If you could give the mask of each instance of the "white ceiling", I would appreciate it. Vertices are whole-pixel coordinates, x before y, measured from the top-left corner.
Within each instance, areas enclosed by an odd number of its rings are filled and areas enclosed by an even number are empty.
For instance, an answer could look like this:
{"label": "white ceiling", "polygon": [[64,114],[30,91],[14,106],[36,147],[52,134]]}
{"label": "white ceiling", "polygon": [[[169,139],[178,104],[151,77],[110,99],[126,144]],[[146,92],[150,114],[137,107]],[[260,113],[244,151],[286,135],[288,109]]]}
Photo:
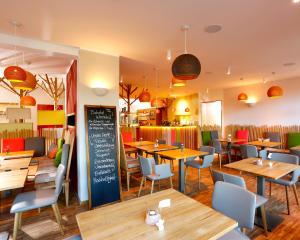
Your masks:
{"label": "white ceiling", "polygon": [[[9,22],[13,18],[24,25],[17,32],[21,36],[53,41],[58,43],[76,46],[87,49],[125,57],[121,62],[122,74],[125,82],[130,82],[143,86],[144,82],[142,76],[146,75],[149,87],[156,87],[153,67],[159,68],[159,93],[166,94],[170,91],[168,87],[171,76],[171,63],[166,60],[166,50],[171,48],[173,57],[183,53],[183,34],[180,30],[180,26],[184,24],[190,24],[191,28],[188,34],[188,50],[200,59],[202,66],[202,71],[198,80],[189,81],[188,87],[173,91],[180,94],[195,92],[207,88],[224,88],[259,82],[264,78],[270,80],[294,77],[300,75],[300,4],[293,4],[291,0],[160,0],[85,0],[63,0],[59,1],[47,0],[42,1],[30,0],[23,1],[15,0],[1,0],[0,32],[12,33],[13,29]],[[222,24],[223,31],[213,34],[205,33],[203,28],[212,24]],[[286,67],[282,64],[295,61],[296,65]],[[227,76],[226,72],[230,64],[232,75]],[[270,74],[274,71],[275,75]]]}

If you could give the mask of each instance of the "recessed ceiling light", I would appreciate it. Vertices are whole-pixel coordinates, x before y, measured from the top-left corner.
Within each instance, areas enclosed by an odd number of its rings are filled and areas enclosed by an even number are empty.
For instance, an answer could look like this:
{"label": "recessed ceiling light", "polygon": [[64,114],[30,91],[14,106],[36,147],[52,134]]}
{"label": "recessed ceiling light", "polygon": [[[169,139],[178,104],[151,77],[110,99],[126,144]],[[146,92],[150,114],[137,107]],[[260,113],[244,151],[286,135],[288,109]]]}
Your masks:
{"label": "recessed ceiling light", "polygon": [[205,74],[212,74],[212,72],[208,71],[206,71]]}
{"label": "recessed ceiling light", "polygon": [[243,80],[245,79],[242,77],[240,77],[241,82]]}
{"label": "recessed ceiling light", "polygon": [[169,48],[167,51],[167,60],[170,61],[171,61],[172,57],[171,51]]}
{"label": "recessed ceiling light", "polygon": [[208,25],[210,26],[206,26],[204,29],[205,32],[208,33],[216,33],[222,30],[222,26],[220,25]]}
{"label": "recessed ceiling light", "polygon": [[[288,66],[292,66],[296,64],[297,63],[291,62],[287,62],[282,65],[286,67]],[[299,0],[299,1],[300,1],[300,0]]]}
{"label": "recessed ceiling light", "polygon": [[292,0],[293,3],[299,3],[300,1],[300,0]]}

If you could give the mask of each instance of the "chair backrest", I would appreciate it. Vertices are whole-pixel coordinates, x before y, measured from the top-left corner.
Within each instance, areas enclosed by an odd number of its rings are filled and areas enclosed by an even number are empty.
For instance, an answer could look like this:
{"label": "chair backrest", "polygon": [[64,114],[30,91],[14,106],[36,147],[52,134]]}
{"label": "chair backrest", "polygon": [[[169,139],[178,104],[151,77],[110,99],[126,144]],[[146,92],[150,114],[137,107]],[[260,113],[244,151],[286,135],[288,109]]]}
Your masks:
{"label": "chair backrest", "polygon": [[25,142],[24,138],[9,138],[7,139],[2,139],[1,147],[1,151],[2,153],[6,152],[23,151],[24,151],[25,147]]}
{"label": "chair backrest", "polygon": [[61,164],[60,164],[57,169],[55,180],[55,193],[57,197],[58,197],[62,189],[63,182],[66,168]]}
{"label": "chair backrest", "polygon": [[264,149],[265,150],[260,150],[259,153],[259,157],[263,159],[264,160],[266,160],[268,156],[268,151]]}
{"label": "chair backrest", "polygon": [[216,210],[237,221],[240,228],[244,228],[252,229],[254,225],[254,221],[256,205],[256,198],[255,194],[250,192],[247,190],[235,185],[228,183],[218,181],[215,185],[212,200],[212,207]]}
{"label": "chair backrest", "polygon": [[211,140],[214,140],[219,139],[218,135],[218,131],[217,130],[214,130],[210,131]]}
{"label": "chair backrest", "polygon": [[214,160],[214,155],[205,155],[203,158],[202,167],[211,167]]}
{"label": "chair backrest", "polygon": [[216,152],[219,153],[222,151],[222,146],[220,141],[218,140],[213,140],[213,147],[214,147]]}
{"label": "chair backrest", "polygon": [[158,143],[161,144],[166,144],[166,140],[162,139],[158,139]]}
{"label": "chair backrest", "polygon": [[281,142],[280,133],[278,132],[266,132],[265,134],[266,138],[270,139],[271,142]]}
{"label": "chair backrest", "polygon": [[180,142],[174,142],[173,141],[172,146],[176,146],[176,147],[180,148],[182,143]]}
{"label": "chair backrest", "polygon": [[143,175],[143,176],[147,176],[152,174],[153,170],[152,167],[154,159],[152,158],[146,158],[142,156],[138,155],[138,158],[140,163],[141,171]]}
{"label": "chair backrest", "polygon": [[254,158],[258,157],[258,154],[257,147],[253,145],[242,144],[244,145],[240,145],[241,154],[243,159],[248,158]]}
{"label": "chair backrest", "polygon": [[246,184],[243,178],[239,176],[228,174],[227,173],[223,173],[223,176],[224,182],[230,183],[241,187],[245,189],[247,189]]}
{"label": "chair backrest", "polygon": [[288,133],[287,136],[287,142],[288,148],[294,147],[300,145],[300,132],[290,132],[292,133]]}
{"label": "chair backrest", "polygon": [[70,173],[71,163],[72,161],[73,151],[75,139],[75,131],[74,131],[70,133],[70,144],[68,156],[66,171],[66,175],[65,179],[68,181],[70,178],[69,179]]}
{"label": "chair backrest", "polygon": [[213,182],[216,183],[218,181],[224,181],[223,174],[223,172],[214,170],[211,171]]}
{"label": "chair backrest", "polygon": [[61,164],[67,169],[68,161],[69,156],[70,144],[64,144],[62,150]]}
{"label": "chair backrest", "polygon": [[210,153],[209,154],[209,155],[213,155],[215,152],[215,148],[210,146],[200,146],[199,151],[206,152]]}
{"label": "chair backrest", "polygon": [[210,131],[201,131],[202,141],[202,145],[206,145],[206,146],[210,145],[211,139]]}
{"label": "chair backrest", "polygon": [[272,153],[271,158],[272,161],[284,162],[286,163],[295,164],[299,164],[299,157],[294,155],[282,153]]}
{"label": "chair backrest", "polygon": [[40,157],[45,156],[45,151],[46,153],[45,146],[45,137],[28,137],[30,138],[25,138],[25,146],[24,150],[34,150],[34,154],[33,157]]}

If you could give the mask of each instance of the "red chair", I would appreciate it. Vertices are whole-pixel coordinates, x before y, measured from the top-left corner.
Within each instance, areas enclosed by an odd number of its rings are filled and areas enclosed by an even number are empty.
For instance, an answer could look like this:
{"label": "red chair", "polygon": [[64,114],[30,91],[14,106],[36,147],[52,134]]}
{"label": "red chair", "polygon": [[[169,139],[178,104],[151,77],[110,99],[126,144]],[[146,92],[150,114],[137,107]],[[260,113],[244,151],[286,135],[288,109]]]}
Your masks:
{"label": "red chair", "polygon": [[3,139],[2,142],[1,147],[1,151],[2,153],[9,152],[24,151],[25,147],[25,142],[24,138],[16,138],[14,139]]}
{"label": "red chair", "polygon": [[236,133],[236,138],[238,139],[242,139],[244,140],[244,139],[247,141],[242,141],[237,143],[238,144],[247,144],[249,136],[249,131],[245,129],[246,130],[237,130]]}
{"label": "red chair", "polygon": [[129,147],[125,145],[127,141],[128,142],[133,142],[133,139],[132,132],[124,132],[126,131],[122,132],[121,133],[124,144],[125,153],[128,155],[132,154],[133,153],[134,153],[136,157],[137,155],[137,149],[133,147]]}

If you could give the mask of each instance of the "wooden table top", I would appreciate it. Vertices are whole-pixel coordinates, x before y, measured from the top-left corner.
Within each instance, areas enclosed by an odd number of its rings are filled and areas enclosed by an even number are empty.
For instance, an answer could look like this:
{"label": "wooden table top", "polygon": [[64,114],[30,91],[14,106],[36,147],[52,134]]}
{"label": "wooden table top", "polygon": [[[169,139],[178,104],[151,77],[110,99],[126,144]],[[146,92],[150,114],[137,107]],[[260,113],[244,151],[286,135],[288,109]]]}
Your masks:
{"label": "wooden table top", "polygon": [[34,150],[28,150],[24,151],[20,151],[5,153],[0,153],[0,157],[4,157],[6,159],[18,158],[22,158],[33,157],[34,153]]}
{"label": "wooden table top", "polygon": [[299,151],[300,151],[300,146],[294,146],[296,147],[291,147],[290,150]]}
{"label": "wooden table top", "polygon": [[163,151],[170,150],[178,149],[178,147],[177,146],[173,146],[165,144],[159,144],[159,146],[158,147],[154,147],[154,143],[153,145],[149,145],[139,146],[135,147],[139,149],[150,153],[153,152]]}
{"label": "wooden table top", "polygon": [[188,158],[190,157],[194,157],[203,156],[209,154],[208,152],[204,152],[196,150],[188,149],[189,148],[184,148],[183,151],[181,149],[171,150],[159,152],[157,154],[163,157],[165,157],[177,160],[182,159]]}
{"label": "wooden table top", "polygon": [[12,170],[16,170],[28,168],[29,164],[30,164],[31,158],[20,158],[18,159],[8,159],[4,160],[2,164],[0,164],[0,172],[3,171]]}
{"label": "wooden table top", "polygon": [[219,140],[217,141],[224,142],[236,143],[239,142],[248,142],[248,140],[247,139],[243,139],[231,138],[230,142],[227,138],[221,138],[216,140]]}
{"label": "wooden table top", "polygon": [[149,145],[154,145],[154,142],[148,141],[137,141],[133,142],[124,142],[124,145],[131,146],[131,147],[135,147]]}
{"label": "wooden table top", "polygon": [[28,171],[28,169],[24,169],[22,170],[17,170],[4,172],[0,172],[0,191],[10,190],[12,189],[23,188],[25,183]]}
{"label": "wooden table top", "polygon": [[252,145],[256,146],[263,147],[273,148],[281,145],[281,142],[272,142],[268,141],[270,142],[266,141],[262,142],[263,141],[252,141],[247,143],[248,145]]}
{"label": "wooden table top", "polygon": [[[141,239],[145,240],[160,239],[216,239],[237,227],[237,222],[210,208],[172,189],[169,189],[149,195],[123,202],[107,206],[78,214],[76,216],[81,235],[84,240],[93,239],[119,240],[120,239]],[[165,199],[171,199],[171,207],[162,209],[162,216],[165,221],[165,227],[164,231],[158,231],[156,226],[150,226],[145,223],[145,215],[147,209],[153,209],[157,208],[159,201]]]}
{"label": "wooden table top", "polygon": [[242,160],[227,164],[224,166],[226,167],[245,172],[253,174],[257,176],[260,176],[273,179],[278,179],[297,169],[300,166],[295,164],[290,164],[276,161],[272,161],[274,166],[270,167],[269,167],[268,163],[271,161],[267,160],[263,160],[263,165],[261,166],[254,163],[254,161],[258,160],[260,158],[248,158]]}

